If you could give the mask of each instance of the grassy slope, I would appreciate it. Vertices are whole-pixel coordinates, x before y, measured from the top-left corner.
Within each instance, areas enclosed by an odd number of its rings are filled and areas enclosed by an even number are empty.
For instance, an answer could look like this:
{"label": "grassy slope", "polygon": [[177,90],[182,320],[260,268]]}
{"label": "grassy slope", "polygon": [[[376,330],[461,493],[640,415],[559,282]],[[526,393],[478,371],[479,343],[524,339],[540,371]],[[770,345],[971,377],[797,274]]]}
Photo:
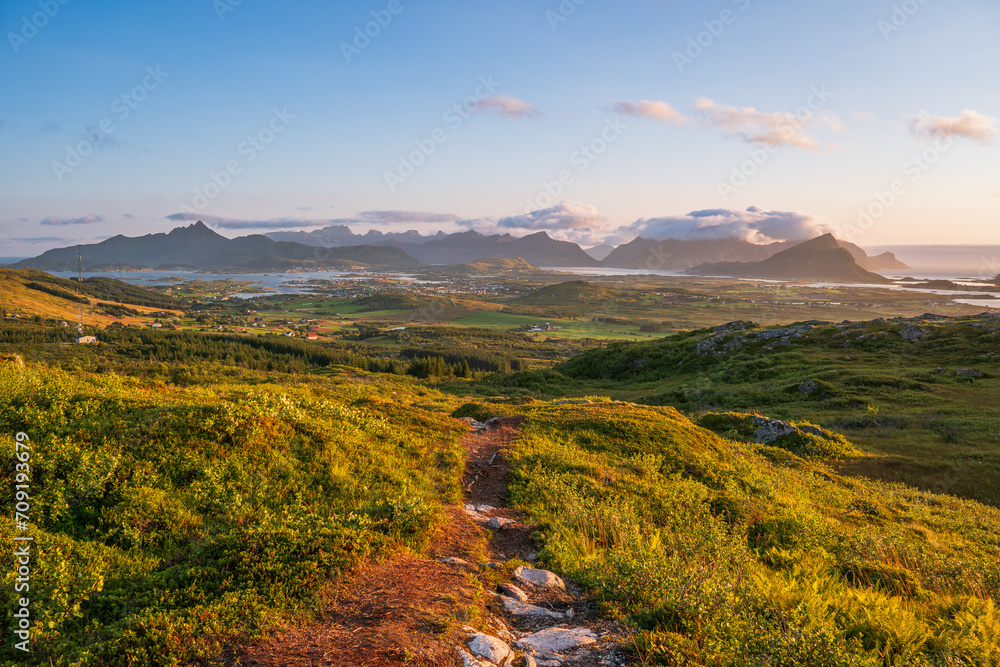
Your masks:
{"label": "grassy slope", "polygon": [[[41,291],[27,288],[25,284],[36,280],[39,276],[52,279],[48,274],[30,270],[0,269],[0,306],[6,309],[9,314],[32,315],[39,315],[63,320],[72,325],[79,320],[81,304]],[[132,317],[116,318],[101,314],[97,310],[97,306],[103,303],[110,304],[117,303],[108,300],[90,297],[90,305],[82,305],[84,325],[106,325],[112,322],[118,321],[128,324],[146,321],[142,318]],[[164,309],[133,305],[129,305],[131,309],[146,313],[160,312]],[[62,281],[58,284],[52,283],[60,288],[71,281]],[[179,310],[169,311],[180,315]],[[162,299],[162,295],[154,295]]]}
{"label": "grassy slope", "polygon": [[609,608],[638,625],[637,647],[655,665],[796,665],[811,666],[1000,665],[1000,620],[993,603],[1000,588],[1000,511],[974,503],[897,486],[839,476],[818,460],[804,460],[779,449],[728,442],[697,427],[674,410],[617,403],[527,408],[528,425],[514,452],[514,499],[544,525],[545,557],[551,565],[597,588]]}
{"label": "grassy slope", "polygon": [[[32,438],[31,515],[36,552],[32,564],[31,597],[36,641],[28,664],[137,665],[186,664],[207,659],[290,618],[310,618],[325,583],[370,557],[381,557],[401,547],[421,548],[437,519],[439,502],[456,497],[462,460],[455,423],[413,404],[436,400],[426,390],[383,378],[376,387],[367,374],[333,374],[323,381],[255,385],[207,383],[188,389],[108,375],[73,373],[0,362],[0,438],[6,451],[14,452],[14,434],[22,430]],[[12,464],[3,470],[3,505],[13,507],[14,469]],[[3,585],[4,608],[13,610],[13,570],[6,570]],[[0,649],[5,664],[25,664],[7,641]],[[15,532],[9,513],[1,519],[6,535]]]}
{"label": "grassy slope", "polygon": [[[996,320],[971,318],[959,324],[924,323],[929,338],[909,343],[898,334],[901,324],[891,322],[817,328],[788,346],[764,350],[765,342],[751,344],[727,354],[702,356],[695,351],[699,342],[713,335],[703,330],[677,335],[653,342],[617,344],[581,355],[548,373],[531,373],[501,380],[496,389],[505,393],[529,392],[542,395],[599,394],[650,404],[675,406],[691,414],[722,409],[760,411],[772,417],[809,420],[843,431],[863,450],[877,455],[844,462],[843,469],[1000,505],[1000,412],[1000,353]],[[957,377],[955,370],[972,366],[988,375],[980,379]],[[797,391],[801,383],[813,380],[821,387],[809,396]],[[731,333],[721,345],[739,335]]]}

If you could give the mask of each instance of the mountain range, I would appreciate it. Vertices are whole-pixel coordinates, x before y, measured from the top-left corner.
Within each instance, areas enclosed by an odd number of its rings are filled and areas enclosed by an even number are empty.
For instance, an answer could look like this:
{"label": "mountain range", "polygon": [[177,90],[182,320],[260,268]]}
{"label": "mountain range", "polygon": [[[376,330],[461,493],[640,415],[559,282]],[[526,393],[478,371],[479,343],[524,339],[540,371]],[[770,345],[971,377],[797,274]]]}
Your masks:
{"label": "mountain range", "polygon": [[855,255],[830,233],[788,248],[760,261],[705,263],[684,272],[699,275],[713,275],[780,280],[810,280],[828,282],[882,284],[891,283],[889,279],[865,269],[856,259]]}
{"label": "mountain range", "polygon": [[[151,269],[233,270],[253,272],[305,268],[349,269],[359,267],[374,267],[397,270],[407,270],[422,266],[421,262],[395,247],[359,245],[336,248],[320,248],[292,242],[278,242],[261,235],[253,235],[231,239],[221,236],[199,221],[191,225],[177,228],[168,233],[151,234],[140,237],[115,236],[99,243],[79,246],[84,270]],[[17,262],[11,268],[32,268],[47,271],[69,271],[77,269],[77,246],[48,250],[38,257]]]}
{"label": "mountain range", "polygon": [[[789,241],[760,245],[737,239],[699,240],[656,240],[639,237],[614,249],[609,246],[590,249],[601,261],[574,243],[554,239],[544,231],[521,237],[504,234],[485,235],[476,231],[424,236],[417,232],[387,233],[372,231],[357,236],[346,226],[336,225],[312,232],[285,232],[228,239],[199,222],[173,231],[136,237],[116,236],[101,242],[80,247],[83,265],[86,270],[141,269],[179,269],[252,272],[286,270],[378,268],[385,270],[410,270],[429,265],[458,265],[486,259],[519,260],[538,267],[595,267],[687,271],[703,274],[799,279],[816,278],[833,281],[884,282],[883,278],[871,271],[907,269],[890,251],[871,258],[861,247],[827,235],[802,244]],[[77,268],[76,246],[50,250],[40,256],[15,263],[13,268],[32,268],[50,271],[71,271]],[[800,261],[805,250],[825,252],[806,261],[789,262],[787,252],[798,247]]]}

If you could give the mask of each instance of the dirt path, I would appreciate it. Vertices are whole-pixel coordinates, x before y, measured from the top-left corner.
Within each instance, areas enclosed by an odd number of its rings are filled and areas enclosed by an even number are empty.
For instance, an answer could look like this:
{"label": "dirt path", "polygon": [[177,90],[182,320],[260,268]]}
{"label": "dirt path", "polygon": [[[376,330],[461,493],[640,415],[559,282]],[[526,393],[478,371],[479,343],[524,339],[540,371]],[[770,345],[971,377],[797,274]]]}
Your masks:
{"label": "dirt path", "polygon": [[[308,627],[286,629],[264,644],[249,648],[229,664],[250,667],[315,667],[332,664],[340,667],[453,666],[464,664],[456,649],[468,647],[472,625],[511,645],[538,630],[553,627],[587,627],[597,641],[574,656],[538,656],[538,666],[564,664],[585,667],[627,664],[618,628],[601,617],[592,601],[569,581],[563,589],[519,584],[527,604],[551,612],[546,617],[512,615],[493,588],[509,579],[507,561],[516,558],[528,562],[535,560],[534,527],[525,524],[523,514],[507,507],[508,480],[511,470],[505,453],[520,434],[522,419],[504,418],[462,437],[467,454],[464,476],[465,507],[445,507],[447,522],[431,546],[429,560],[402,554],[382,563],[364,567],[349,580],[329,589],[322,604],[328,611]],[[483,525],[491,518],[505,523],[502,529],[490,529]],[[485,601],[478,592],[480,581],[488,591]]]}

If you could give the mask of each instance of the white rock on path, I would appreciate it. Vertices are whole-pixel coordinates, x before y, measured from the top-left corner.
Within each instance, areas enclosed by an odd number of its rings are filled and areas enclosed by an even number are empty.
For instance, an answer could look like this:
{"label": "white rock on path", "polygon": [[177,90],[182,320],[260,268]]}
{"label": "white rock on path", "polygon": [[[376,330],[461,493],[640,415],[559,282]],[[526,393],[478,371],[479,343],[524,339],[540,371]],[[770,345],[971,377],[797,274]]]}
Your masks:
{"label": "white rock on path", "polygon": [[489,522],[490,518],[486,516],[481,514],[473,509],[466,508],[465,510],[466,514],[470,516],[474,521],[485,524]]}
{"label": "white rock on path", "polygon": [[506,610],[514,616],[523,616],[546,617],[560,619],[566,618],[563,614],[552,611],[523,602],[507,596],[500,596]]}
{"label": "white rock on path", "polygon": [[598,642],[595,633],[587,627],[571,628],[547,628],[521,639],[517,644],[538,654],[561,653]]}
{"label": "white rock on path", "polygon": [[513,574],[515,578],[522,583],[541,587],[565,589],[564,581],[557,575],[549,571],[524,567],[520,566],[514,570]]}
{"label": "white rock on path", "polygon": [[517,523],[516,521],[501,517],[492,517],[487,521],[486,526],[491,529],[496,530],[503,530],[506,526]]}
{"label": "white rock on path", "polygon": [[504,641],[486,634],[479,633],[475,635],[469,643],[469,648],[472,653],[478,657],[486,659],[495,664],[500,664],[508,658],[511,654],[511,649]]}
{"label": "white rock on path", "polygon": [[508,596],[516,599],[522,602],[528,602],[528,595],[520,588],[510,583],[500,583],[500,589]]}
{"label": "white rock on path", "polygon": [[461,660],[464,667],[496,667],[496,665],[488,661],[478,659],[467,651],[461,648],[455,648]]}
{"label": "white rock on path", "polygon": [[461,567],[473,567],[469,562],[457,557],[443,557],[438,559],[438,563],[439,562],[446,565],[451,565]]}

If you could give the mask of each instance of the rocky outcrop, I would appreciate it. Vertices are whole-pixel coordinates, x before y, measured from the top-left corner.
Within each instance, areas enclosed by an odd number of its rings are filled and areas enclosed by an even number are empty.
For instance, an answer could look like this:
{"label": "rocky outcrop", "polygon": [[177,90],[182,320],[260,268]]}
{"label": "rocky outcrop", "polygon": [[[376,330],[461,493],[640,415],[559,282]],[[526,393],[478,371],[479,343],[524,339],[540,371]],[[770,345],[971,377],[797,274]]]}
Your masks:
{"label": "rocky outcrop", "polygon": [[923,329],[912,322],[904,325],[900,330],[900,334],[903,339],[910,341],[916,341],[925,338],[929,334]]}

